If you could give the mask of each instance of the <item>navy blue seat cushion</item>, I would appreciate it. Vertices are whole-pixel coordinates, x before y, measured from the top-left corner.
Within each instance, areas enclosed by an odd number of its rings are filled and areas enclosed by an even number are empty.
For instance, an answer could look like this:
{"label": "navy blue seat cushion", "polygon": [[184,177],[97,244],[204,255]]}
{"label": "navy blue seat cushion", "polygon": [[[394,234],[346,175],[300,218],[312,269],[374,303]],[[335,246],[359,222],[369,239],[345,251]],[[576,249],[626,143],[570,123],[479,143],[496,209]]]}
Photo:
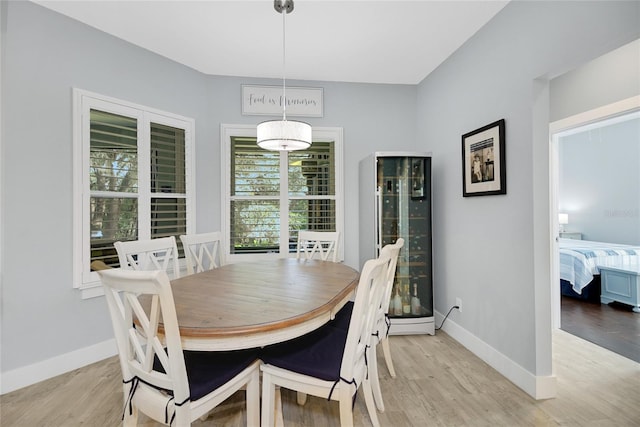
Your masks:
{"label": "navy blue seat cushion", "polygon": [[265,347],[262,351],[260,357],[266,363],[294,372],[328,381],[336,381],[340,379],[340,371],[347,335],[347,330],[335,328],[330,323],[317,330],[298,338],[270,346]]}
{"label": "navy blue seat cushion", "polygon": [[[226,383],[238,374],[252,363],[258,359],[258,349],[250,349],[248,350],[211,352],[205,351],[183,351],[190,392],[191,401],[195,401],[203,397]],[[154,369],[165,372],[157,358],[154,363]]]}
{"label": "navy blue seat cushion", "polygon": [[334,318],[330,323],[330,324],[339,329],[348,330],[353,309],[353,301],[348,301],[336,314]]}

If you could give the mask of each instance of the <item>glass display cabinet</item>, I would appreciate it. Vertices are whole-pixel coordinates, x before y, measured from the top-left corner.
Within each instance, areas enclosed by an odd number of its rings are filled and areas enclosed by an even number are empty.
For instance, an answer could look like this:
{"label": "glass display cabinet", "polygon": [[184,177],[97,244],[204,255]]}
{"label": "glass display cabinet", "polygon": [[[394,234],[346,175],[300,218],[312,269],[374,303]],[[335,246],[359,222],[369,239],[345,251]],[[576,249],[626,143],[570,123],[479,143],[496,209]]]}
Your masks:
{"label": "glass display cabinet", "polygon": [[393,290],[389,307],[389,316],[391,320],[390,334],[435,334],[433,307],[431,203],[431,155],[426,153],[398,152],[376,152],[360,162],[359,174],[360,184],[360,249],[360,267],[368,259],[377,257],[382,247],[387,244],[394,243],[401,237],[406,241],[399,256]]}

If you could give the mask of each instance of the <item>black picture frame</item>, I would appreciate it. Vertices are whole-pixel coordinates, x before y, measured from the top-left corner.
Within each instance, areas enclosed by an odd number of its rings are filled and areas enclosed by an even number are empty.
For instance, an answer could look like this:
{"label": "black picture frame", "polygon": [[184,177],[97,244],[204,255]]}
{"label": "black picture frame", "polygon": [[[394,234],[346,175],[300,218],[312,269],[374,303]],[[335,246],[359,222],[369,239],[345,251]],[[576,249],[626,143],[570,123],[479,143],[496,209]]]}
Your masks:
{"label": "black picture frame", "polygon": [[505,120],[502,119],[462,135],[462,169],[463,197],[494,195],[506,194],[506,181]]}
{"label": "black picture frame", "polygon": [[425,188],[425,159],[421,157],[411,158],[411,199],[423,199],[426,197]]}

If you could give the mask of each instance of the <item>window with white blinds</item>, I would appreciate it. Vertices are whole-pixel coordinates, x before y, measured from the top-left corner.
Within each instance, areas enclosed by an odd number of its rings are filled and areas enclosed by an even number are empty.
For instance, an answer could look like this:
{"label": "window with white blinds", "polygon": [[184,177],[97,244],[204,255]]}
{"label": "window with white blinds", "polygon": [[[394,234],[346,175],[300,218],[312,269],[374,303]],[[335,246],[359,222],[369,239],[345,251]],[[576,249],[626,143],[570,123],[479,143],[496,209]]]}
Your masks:
{"label": "window with white blinds", "polygon": [[76,168],[76,201],[80,205],[76,210],[77,224],[74,248],[77,272],[75,287],[90,287],[99,284],[97,275],[89,269],[92,261],[99,260],[112,267],[120,266],[113,242],[175,236],[180,247],[179,235],[187,233],[191,226],[192,205],[189,188],[189,168],[193,120],[110,99],[76,89],[74,96],[77,119],[76,127],[77,139],[74,152],[78,164]]}
{"label": "window with white blinds", "polygon": [[341,130],[318,131],[314,128],[314,140],[317,133],[325,137],[314,141],[309,149],[290,152],[279,152],[263,150],[257,146],[254,128],[241,128],[234,132],[227,128],[228,157],[229,163],[226,193],[228,202],[225,206],[227,216],[228,252],[232,260],[234,255],[295,253],[298,230],[336,231],[342,229],[341,203]]}

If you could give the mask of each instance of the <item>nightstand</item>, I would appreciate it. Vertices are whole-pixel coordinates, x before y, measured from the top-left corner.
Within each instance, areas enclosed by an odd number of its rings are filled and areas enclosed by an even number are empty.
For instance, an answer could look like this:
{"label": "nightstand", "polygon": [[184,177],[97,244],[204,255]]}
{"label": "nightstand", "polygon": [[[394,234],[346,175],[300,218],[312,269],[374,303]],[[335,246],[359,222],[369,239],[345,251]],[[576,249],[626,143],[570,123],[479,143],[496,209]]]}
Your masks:
{"label": "nightstand", "polygon": [[582,240],[582,233],[578,232],[560,232],[559,235],[560,238],[563,238],[577,240]]}
{"label": "nightstand", "polygon": [[598,265],[601,277],[601,303],[606,304],[613,301],[621,302],[633,306],[633,312],[640,313],[640,263],[620,263],[620,265],[612,266],[606,266]]}

